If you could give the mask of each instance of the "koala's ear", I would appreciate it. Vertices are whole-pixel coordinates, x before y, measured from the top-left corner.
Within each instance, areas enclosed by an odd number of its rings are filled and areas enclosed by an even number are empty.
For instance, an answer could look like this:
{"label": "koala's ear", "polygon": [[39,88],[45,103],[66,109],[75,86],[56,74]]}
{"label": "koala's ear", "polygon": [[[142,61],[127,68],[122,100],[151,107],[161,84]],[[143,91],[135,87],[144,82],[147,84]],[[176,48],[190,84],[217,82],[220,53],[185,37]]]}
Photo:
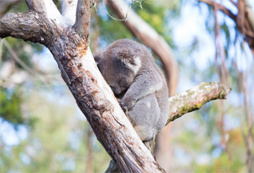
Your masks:
{"label": "koala's ear", "polygon": [[97,65],[99,64],[100,59],[101,59],[99,55],[94,55],[94,59]]}
{"label": "koala's ear", "polygon": [[118,52],[117,57],[123,64],[124,65],[131,70],[136,74],[140,68],[141,66],[141,58],[138,56],[136,56],[129,50],[122,49],[122,50]]}

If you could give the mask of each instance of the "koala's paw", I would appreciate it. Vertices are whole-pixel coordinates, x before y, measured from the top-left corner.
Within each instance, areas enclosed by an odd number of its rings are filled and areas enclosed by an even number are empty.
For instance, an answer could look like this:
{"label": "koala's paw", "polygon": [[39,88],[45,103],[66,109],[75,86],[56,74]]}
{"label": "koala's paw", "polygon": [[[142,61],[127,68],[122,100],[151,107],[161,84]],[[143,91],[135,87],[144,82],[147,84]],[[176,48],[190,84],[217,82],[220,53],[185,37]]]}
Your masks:
{"label": "koala's paw", "polygon": [[128,111],[128,107],[126,106],[122,100],[120,100],[119,103],[124,112]]}
{"label": "koala's paw", "polygon": [[135,101],[126,99],[123,99],[119,101],[120,106],[121,106],[124,111],[129,110],[135,105]]}

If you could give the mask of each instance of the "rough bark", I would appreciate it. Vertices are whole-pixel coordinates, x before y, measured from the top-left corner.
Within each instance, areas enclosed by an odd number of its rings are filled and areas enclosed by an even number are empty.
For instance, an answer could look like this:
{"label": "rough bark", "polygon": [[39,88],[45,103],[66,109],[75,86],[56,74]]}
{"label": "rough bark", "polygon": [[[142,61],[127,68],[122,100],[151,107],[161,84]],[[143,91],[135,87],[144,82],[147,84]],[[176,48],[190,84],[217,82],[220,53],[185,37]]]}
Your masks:
{"label": "rough bark", "polygon": [[79,0],[78,2],[76,16],[76,22],[74,26],[76,30],[77,33],[84,39],[85,39],[88,47],[89,43],[89,36],[90,22],[91,12],[92,4],[91,0]]}
{"label": "rough bark", "polygon": [[0,21],[0,37],[3,38],[10,36],[15,38],[19,38],[24,40],[27,41],[38,42],[45,45],[49,44],[55,35],[57,35],[63,31],[59,27],[59,30],[55,29],[55,30],[51,29],[52,27],[56,27],[46,18],[42,15],[34,11],[31,11],[24,14],[20,13],[7,13]]}
{"label": "rough bark", "polygon": [[0,31],[0,38],[10,36],[43,44],[48,47],[57,62],[58,66],[61,71],[62,76],[76,100],[78,105],[86,117],[97,137],[109,154],[117,164],[121,171],[126,172],[161,172],[157,164],[154,160],[151,154],[138,137],[135,131],[120,107],[112,92],[109,87],[103,79],[95,63],[90,49],[86,46],[87,42],[78,35],[73,28],[65,28],[63,29],[52,20],[48,20],[45,14],[36,12],[33,10],[25,14],[8,14],[1,20]]}
{"label": "rough bark", "polygon": [[[27,41],[38,42],[46,46],[52,53],[57,63],[63,78],[77,102],[79,107],[86,117],[98,139],[112,158],[122,172],[163,172],[160,168],[149,151],[138,137],[135,131],[120,107],[110,88],[105,81],[99,71],[96,65],[89,47],[87,45],[86,35],[77,33],[74,27],[66,27],[68,26],[61,16],[56,18],[51,14],[58,14],[54,5],[48,0],[41,4],[37,4],[38,0],[30,1],[27,0],[31,12],[23,14],[6,14],[0,22],[0,37],[3,38],[9,36],[16,38],[20,38]],[[90,28],[83,28],[85,32]],[[48,13],[49,9],[52,10],[50,14]],[[211,95],[211,98],[217,99]],[[206,84],[204,87],[207,88]]]}
{"label": "rough bark", "polygon": [[66,21],[64,19],[53,2],[52,0],[25,0],[30,10],[37,12],[44,15],[47,19],[55,23],[59,27],[66,27],[67,25]]}
{"label": "rough bark", "polygon": [[[149,25],[141,18],[131,9],[129,9],[128,5],[122,0],[112,1],[114,0],[107,0],[107,3],[112,10],[118,15],[120,19],[124,20],[123,23],[129,30],[145,44],[151,48],[160,58],[164,66],[166,76],[169,82],[168,84],[169,88],[169,95],[172,96],[176,93],[177,82],[178,76],[178,69],[176,60],[174,58],[173,53],[171,49],[162,36],[161,36]],[[127,14],[127,18],[125,21],[126,16]]]}

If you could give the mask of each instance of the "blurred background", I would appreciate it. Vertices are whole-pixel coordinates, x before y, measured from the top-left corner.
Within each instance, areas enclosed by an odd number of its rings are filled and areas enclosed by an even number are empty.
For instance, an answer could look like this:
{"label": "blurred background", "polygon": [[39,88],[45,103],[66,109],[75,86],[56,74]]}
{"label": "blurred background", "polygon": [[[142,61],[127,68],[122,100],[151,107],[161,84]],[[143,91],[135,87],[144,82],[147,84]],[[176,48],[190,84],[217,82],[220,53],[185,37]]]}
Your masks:
{"label": "blurred background", "polygon": [[[202,82],[216,81],[230,86],[232,90],[226,101],[218,100],[207,103],[200,110],[187,114],[171,123],[160,132],[157,141],[157,146],[154,154],[161,165],[168,172],[254,172],[254,105],[253,96],[254,83],[253,79],[254,37],[254,0],[215,0],[162,0],[158,1],[148,0],[133,1],[125,0],[126,5],[130,6],[138,16],[161,36],[167,44],[164,52],[155,47],[156,42],[149,43],[151,34],[148,28],[142,36],[138,35],[128,23],[112,19],[122,17],[112,5],[97,1],[91,17],[91,48],[94,55],[102,52],[109,44],[118,39],[125,38],[133,39],[149,46],[158,66],[162,68],[169,79],[170,91],[171,95],[187,90]],[[0,39],[0,172],[81,172],[90,173],[104,172],[109,164],[110,158],[94,135],[91,129],[61,77],[56,63],[48,49],[40,45],[11,38]],[[23,2],[12,8],[9,12],[24,12],[28,10],[27,5]],[[55,1],[60,10],[61,4],[60,0]],[[166,64],[165,56],[169,58],[171,63]],[[130,18],[130,23],[134,19]]]}

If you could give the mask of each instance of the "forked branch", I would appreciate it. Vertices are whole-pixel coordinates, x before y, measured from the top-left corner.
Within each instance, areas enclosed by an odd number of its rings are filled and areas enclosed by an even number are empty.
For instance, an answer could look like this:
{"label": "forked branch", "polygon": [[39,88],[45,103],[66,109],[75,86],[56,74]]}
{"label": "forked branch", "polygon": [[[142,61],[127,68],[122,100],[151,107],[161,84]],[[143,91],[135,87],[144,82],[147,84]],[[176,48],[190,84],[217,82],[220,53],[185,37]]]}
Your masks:
{"label": "forked branch", "polygon": [[76,22],[74,28],[75,26],[76,31],[85,41],[88,46],[89,44],[89,38],[90,20],[91,15],[92,1],[90,0],[79,0],[78,3],[76,14]]}
{"label": "forked branch", "polygon": [[66,22],[69,23],[70,27],[71,26],[75,24],[76,16],[77,6],[78,0],[63,0],[61,1],[62,3],[62,14]]}
{"label": "forked branch", "polygon": [[[36,42],[46,45],[53,55],[61,72],[63,78],[73,95],[79,107],[86,117],[98,139],[112,158],[116,163],[122,172],[160,172],[162,171],[147,148],[143,144],[125,115],[122,110],[109,87],[101,75],[96,65],[89,47],[87,47],[89,31],[90,15],[91,5],[91,1],[80,0],[81,5],[78,5],[77,14],[76,30],[66,25],[62,25],[62,17],[56,18],[52,15],[48,13],[48,8],[55,12],[55,7],[50,8],[46,5],[51,5],[51,0],[43,0],[41,11],[37,11],[39,0],[27,1],[30,8],[30,12],[23,14],[7,14],[0,21],[0,37],[3,38],[9,36],[29,41]],[[216,98],[211,96],[212,99]]]}
{"label": "forked branch", "polygon": [[50,30],[50,28],[55,27],[48,19],[41,14],[38,13],[33,11],[28,12],[23,14],[19,13],[7,13],[0,21],[0,37],[2,38],[10,36],[15,38],[19,38],[25,40],[25,41],[38,42],[44,45],[46,45],[51,40],[53,35],[55,35],[56,34],[52,32],[57,30]]}
{"label": "forked branch", "polygon": [[58,26],[58,27],[62,27],[66,26],[66,24],[62,16],[56,6],[53,2],[52,0],[26,0],[26,2],[30,10],[37,12],[44,15],[47,19],[52,21],[59,25]]}

